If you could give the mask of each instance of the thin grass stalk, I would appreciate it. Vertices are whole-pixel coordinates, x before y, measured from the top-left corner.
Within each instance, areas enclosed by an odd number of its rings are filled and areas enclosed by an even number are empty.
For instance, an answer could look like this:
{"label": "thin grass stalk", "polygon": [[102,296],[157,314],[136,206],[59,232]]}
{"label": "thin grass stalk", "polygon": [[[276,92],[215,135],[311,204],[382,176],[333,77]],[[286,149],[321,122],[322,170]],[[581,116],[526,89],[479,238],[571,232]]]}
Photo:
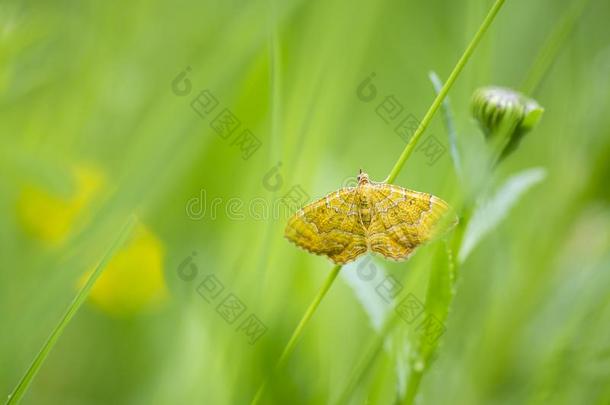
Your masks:
{"label": "thin grass stalk", "polygon": [[384,182],[393,183],[407,160],[413,152],[417,143],[443,101],[472,54],[506,0],[497,0],[488,13],[475,35],[458,61],[447,80],[434,100],[431,106],[428,110],[394,166]]}
{"label": "thin grass stalk", "polygon": [[[303,330],[315,312],[317,308],[328,291],[341,270],[342,266],[337,264],[330,272],[320,290],[308,308],[291,336],[280,357],[273,371],[273,374],[280,370],[287,359],[294,349],[301,335]],[[260,401],[267,385],[269,379],[266,379],[259,388],[251,404],[258,404]]]}
{"label": "thin grass stalk", "polygon": [[[565,14],[549,37],[531,68],[522,88],[525,94],[532,94],[537,90],[560,52],[561,46],[566,40],[568,35],[573,29],[577,19],[582,15],[588,0],[576,0],[572,6]],[[461,210],[460,220],[451,240],[448,251],[449,257],[449,276],[454,286],[458,276],[460,264],[458,260],[458,253],[461,247],[466,227],[473,213],[473,200],[465,201]],[[386,334],[393,330],[384,326],[382,332],[376,338],[373,345],[374,349],[369,350],[349,381],[346,389],[340,398],[343,404],[348,400],[357,382],[359,382],[374,363],[375,357],[380,351]],[[423,372],[415,372],[410,375],[406,395],[403,402],[408,404],[413,402],[416,396],[420,382],[423,376]],[[440,93],[439,86],[435,86]]]}
{"label": "thin grass stalk", "polygon": [[[414,150],[415,147],[437,111],[485,33],[506,0],[497,0],[494,4],[485,18],[478,30],[453,69],[449,77],[436,97],[418,126],[414,134],[406,146],[384,182],[387,183],[393,183]],[[273,372],[277,372],[281,367],[293,350],[301,335],[304,328],[313,315],[315,311],[333,283],[341,269],[339,264],[332,269],[322,287],[306,311],[283,351],[275,367]],[[268,377],[260,386],[252,402],[253,405],[258,404],[263,396],[268,381]]]}
{"label": "thin grass stalk", "polygon": [[93,286],[114,255],[116,251],[123,243],[131,231],[135,222],[135,216],[132,215],[125,224],[112,244],[105,253],[100,261],[83,286],[79,291],[60,320],[47,339],[36,356],[24,375],[8,398],[6,405],[14,405],[19,403],[25,393],[50,352],[53,348],[62,334],[64,330],[87,298]]}

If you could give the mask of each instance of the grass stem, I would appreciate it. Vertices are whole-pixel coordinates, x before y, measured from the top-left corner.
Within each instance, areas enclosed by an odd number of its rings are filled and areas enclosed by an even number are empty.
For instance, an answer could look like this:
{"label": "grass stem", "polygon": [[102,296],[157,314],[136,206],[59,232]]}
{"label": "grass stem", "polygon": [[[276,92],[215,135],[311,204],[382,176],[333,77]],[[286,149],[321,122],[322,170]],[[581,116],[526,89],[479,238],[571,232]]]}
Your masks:
{"label": "grass stem", "polygon": [[[417,143],[436,112],[443,103],[449,91],[480,41],[504,3],[504,0],[497,0],[488,13],[475,35],[455,66],[448,79],[437,91],[436,97],[415,132],[386,179],[386,183],[393,183],[409,157],[414,150]],[[365,373],[370,367],[379,351],[383,337],[391,328],[389,318],[385,324],[380,335],[367,355],[362,361],[341,396],[341,400],[347,400],[355,387],[355,382],[359,382]],[[403,404],[412,404],[419,390],[419,386],[426,369],[420,371],[412,369],[407,386],[406,396],[403,400]],[[449,267],[451,283],[455,282],[455,254],[451,254]],[[460,246],[463,229],[455,239],[459,240],[453,244]],[[429,290],[426,305],[434,304],[429,301],[433,296]],[[440,81],[435,75],[433,81],[436,85]],[[429,352],[433,355],[434,349]]]}
{"label": "grass stem", "polygon": [[115,240],[106,252],[86,282],[77,294],[58,323],[53,330],[14,390],[9,396],[6,404],[11,405],[18,404],[27,390],[33,379],[41,367],[50,352],[62,334],[64,330],[88,296],[93,286],[114,255],[115,251],[121,246],[130,232],[135,222],[135,216],[131,216],[127,222],[123,227]]}
{"label": "grass stem", "polygon": [[[294,331],[290,339],[282,352],[273,372],[276,373],[283,365],[288,357],[292,352],[302,333],[304,328],[311,318],[324,297],[329,290],[334,281],[338,275],[342,267],[341,265],[336,265],[331,270],[318,293],[307,309],[305,313]],[[253,405],[259,403],[267,384],[267,380],[265,380],[257,392],[257,393],[252,402]]]}
{"label": "grass stem", "polygon": [[458,61],[447,80],[439,92],[428,110],[394,166],[391,170],[385,182],[390,183],[394,182],[407,160],[414,150],[417,143],[423,134],[451,88],[472,54],[474,50],[493,21],[495,17],[505,1],[506,0],[497,0],[488,13],[475,35]]}
{"label": "grass stem", "polygon": [[[489,27],[503,4],[506,0],[497,0],[494,4],[470,43],[458,61],[446,82],[438,93],[436,97],[394,166],[385,181],[387,183],[393,183],[413,151],[417,143],[451,88],[472,54],[474,50]],[[279,370],[293,350],[303,330],[341,270],[341,266],[338,265],[333,268],[322,287],[308,308],[283,351],[274,369],[274,373]],[[266,379],[259,388],[252,402],[253,405],[258,404],[262,398],[268,379]]]}

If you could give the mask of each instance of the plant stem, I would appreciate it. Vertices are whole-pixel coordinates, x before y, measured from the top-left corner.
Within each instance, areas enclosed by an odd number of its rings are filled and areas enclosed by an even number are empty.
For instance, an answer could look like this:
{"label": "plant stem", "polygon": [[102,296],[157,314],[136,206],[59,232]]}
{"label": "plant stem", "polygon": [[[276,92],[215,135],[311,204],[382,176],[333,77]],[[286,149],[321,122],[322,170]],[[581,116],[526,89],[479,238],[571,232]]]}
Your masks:
{"label": "plant stem", "polygon": [[[431,107],[399,160],[400,168],[404,163],[402,158],[410,156],[415,146],[409,147],[412,141],[419,137],[430,121],[433,114],[440,106],[449,89],[462,69],[478,43],[494,19],[505,0],[497,0],[492,7],[469,45],[449,77],[439,92]],[[445,266],[436,266],[438,271],[433,273],[429,282],[426,304],[426,308],[435,307],[441,311],[441,323],[445,322],[453,296],[452,292],[456,269],[454,260],[455,252],[449,257],[448,270],[449,274],[439,274]],[[403,404],[412,405],[419,391],[420,383],[429,365],[429,361],[438,346],[438,339],[433,344],[421,353],[423,367],[416,369],[412,367]],[[443,284],[451,284],[443,286],[449,288],[448,294],[442,294]],[[457,245],[461,244],[461,232],[459,233]],[[390,182],[397,176],[398,170],[394,176],[389,176]]]}
{"label": "plant stem", "polygon": [[91,289],[113,256],[115,252],[122,244],[130,232],[135,222],[135,217],[131,216],[121,230],[113,243],[106,252],[84,285],[75,297],[58,323],[53,330],[14,390],[7,400],[6,404],[11,405],[19,403],[33,379],[41,367],[43,363],[70,321],[86,299]]}
{"label": "plant stem", "polygon": [[320,290],[308,308],[298,325],[285,348],[278,362],[278,366],[282,365],[293,350],[296,343],[301,334],[304,327],[312,316],[315,311],[335,280],[342,267],[341,265],[336,265],[330,272]]}
{"label": "plant stem", "polygon": [[[494,4],[475,35],[455,66],[449,77],[438,94],[421,122],[386,179],[385,183],[392,183],[400,172],[413,151],[417,143],[459,75],[486,31],[492,22],[505,0],[497,0]],[[317,308],[339,273],[342,266],[336,265],[332,270],[318,294],[308,308],[292,335],[274,369],[274,374],[281,367],[294,348],[305,326]],[[252,405],[258,404],[264,392],[268,379],[266,379],[259,388],[252,402]]]}
{"label": "plant stem", "polygon": [[466,49],[455,66],[449,77],[438,94],[403,151],[398,160],[390,172],[385,182],[392,183],[396,178],[409,157],[412,153],[417,143],[452,86],[468,61],[474,50],[489,27],[505,1],[506,0],[497,0],[494,4]]}
{"label": "plant stem", "polygon": [[402,404],[413,404],[416,396],[419,390],[420,383],[424,374],[424,370],[414,370],[412,369],[409,375],[405,397]]}
{"label": "plant stem", "polygon": [[[284,349],[274,369],[273,373],[276,373],[283,365],[287,358],[292,352],[302,333],[304,328],[313,315],[319,305],[338,275],[342,267],[341,265],[335,265],[332,269],[318,293],[306,311],[293,333],[290,339]],[[256,395],[251,404],[258,404],[264,392],[268,380],[265,380],[258,390]]]}
{"label": "plant stem", "polygon": [[[438,89],[436,97],[429,109],[385,181],[389,183],[393,182],[401,170],[436,112],[442,104],[454,82],[463,69],[466,63],[502,6],[505,0],[497,0],[492,7],[475,35],[452,71],[447,82]],[[355,387],[356,383],[360,381],[364,374],[370,367],[380,350],[384,335],[392,329],[391,324],[394,317],[389,317],[383,327],[379,339],[376,339],[368,353],[359,365],[341,396],[341,400],[347,400]],[[403,404],[412,404],[417,394],[425,370],[416,370],[412,368]],[[452,286],[455,282],[457,269],[456,262],[456,251],[452,250],[449,260],[449,279]],[[453,237],[452,249],[459,248],[463,234],[464,223],[463,219],[458,226],[458,234]],[[426,305],[430,304],[431,295],[429,290]],[[438,85],[439,79],[434,75],[432,79]],[[435,347],[430,351],[430,355],[434,353]],[[450,299],[446,305],[450,305]]]}

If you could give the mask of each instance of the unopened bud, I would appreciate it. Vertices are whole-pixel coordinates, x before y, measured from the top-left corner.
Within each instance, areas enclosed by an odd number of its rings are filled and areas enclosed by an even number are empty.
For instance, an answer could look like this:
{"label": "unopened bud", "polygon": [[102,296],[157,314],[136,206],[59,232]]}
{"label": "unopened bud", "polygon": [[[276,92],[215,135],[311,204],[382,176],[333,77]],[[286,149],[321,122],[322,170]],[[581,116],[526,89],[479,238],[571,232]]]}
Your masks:
{"label": "unopened bud", "polygon": [[525,96],[518,92],[508,88],[491,86],[477,89],[473,95],[472,104],[472,114],[479,123],[488,141],[493,144],[498,157],[497,161],[500,161],[514,151],[518,146],[520,141],[524,135],[536,126],[540,119],[544,110],[536,101]]}

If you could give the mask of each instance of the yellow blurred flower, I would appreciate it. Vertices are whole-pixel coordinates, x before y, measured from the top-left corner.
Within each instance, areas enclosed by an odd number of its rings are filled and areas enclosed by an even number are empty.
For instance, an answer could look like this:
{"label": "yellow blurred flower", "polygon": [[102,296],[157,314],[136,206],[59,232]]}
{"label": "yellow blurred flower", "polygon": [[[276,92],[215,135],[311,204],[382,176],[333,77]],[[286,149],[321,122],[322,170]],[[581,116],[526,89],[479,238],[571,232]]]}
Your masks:
{"label": "yellow blurred flower", "polygon": [[18,200],[17,207],[18,218],[26,231],[35,237],[49,243],[58,244],[64,241],[68,235],[84,222],[86,210],[95,197],[99,195],[105,181],[103,173],[98,169],[90,166],[76,165],[71,170],[74,184],[72,192],[67,197],[38,184],[28,184],[23,188]]}
{"label": "yellow blurred flower", "polygon": [[[134,229],[131,237],[115,255],[94,285],[90,294],[90,301],[101,310],[112,315],[131,315],[139,312],[157,309],[163,304],[167,297],[167,290],[163,273],[164,248],[162,243],[157,236],[140,222]],[[80,281],[82,286],[91,272],[82,277]]]}
{"label": "yellow blurred flower", "polygon": [[[134,229],[130,238],[112,259],[91,290],[90,299],[93,304],[105,312],[120,315],[127,315],[158,307],[167,297],[167,290],[163,274],[164,248],[158,237],[144,225],[139,223]],[[73,166],[70,172],[73,183],[72,191],[66,195],[40,184],[27,184],[22,190],[17,203],[17,212],[20,223],[27,232],[38,239],[53,244],[61,244],[69,236],[85,224],[90,214],[91,204],[101,196],[106,182],[104,174],[97,168],[83,164]],[[82,285],[91,272],[87,272],[78,282]]]}

